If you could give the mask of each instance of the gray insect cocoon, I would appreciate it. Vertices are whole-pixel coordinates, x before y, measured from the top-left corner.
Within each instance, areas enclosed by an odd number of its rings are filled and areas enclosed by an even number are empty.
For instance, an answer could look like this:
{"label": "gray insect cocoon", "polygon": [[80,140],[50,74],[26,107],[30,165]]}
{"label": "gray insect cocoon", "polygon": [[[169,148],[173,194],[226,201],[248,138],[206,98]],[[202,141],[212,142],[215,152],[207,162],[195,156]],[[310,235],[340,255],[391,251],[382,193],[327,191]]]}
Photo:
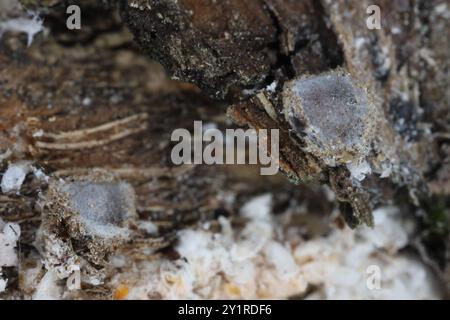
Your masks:
{"label": "gray insect cocoon", "polygon": [[375,135],[375,131],[379,117],[371,98],[366,89],[361,86],[348,74],[342,70],[337,70],[317,75],[296,78],[286,83],[283,89],[283,104],[285,117],[292,129],[304,142],[308,151],[322,158],[328,164],[347,163],[364,157],[370,152],[370,143]]}

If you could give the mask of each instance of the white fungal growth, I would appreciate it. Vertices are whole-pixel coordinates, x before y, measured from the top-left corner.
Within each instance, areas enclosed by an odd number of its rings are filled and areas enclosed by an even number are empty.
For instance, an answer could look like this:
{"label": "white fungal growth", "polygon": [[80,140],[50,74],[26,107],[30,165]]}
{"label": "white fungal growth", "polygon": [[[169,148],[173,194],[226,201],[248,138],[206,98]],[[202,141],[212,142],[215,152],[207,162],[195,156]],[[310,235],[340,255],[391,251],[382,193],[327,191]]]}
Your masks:
{"label": "white fungal growth", "polygon": [[278,82],[276,80],[274,81],[266,87],[266,90],[269,92],[275,92]]}
{"label": "white fungal growth", "polygon": [[449,19],[450,17],[450,11],[447,5],[448,4],[444,2],[444,3],[439,4],[435,6],[434,11],[438,16],[442,16],[444,18]]}
{"label": "white fungal growth", "polygon": [[392,165],[389,163],[383,163],[382,166],[382,171],[380,177],[381,178],[386,178],[390,176],[391,176],[392,172]]}
{"label": "white fungal growth", "polygon": [[347,164],[347,168],[349,169],[352,178],[357,180],[358,181],[363,181],[367,175],[371,174],[372,171],[370,166],[368,162],[366,161],[361,161],[363,162],[355,163],[351,162]]}
{"label": "white fungal growth", "polygon": [[35,292],[33,295],[33,300],[57,300],[61,299],[61,291],[62,291],[61,287],[57,284],[58,278],[56,273],[50,270],[44,275],[37,287]]}
{"label": "white fungal growth", "polygon": [[12,223],[4,223],[2,219],[0,219],[0,293],[6,290],[8,280],[2,277],[2,267],[10,267],[18,265],[18,258],[16,250],[17,242],[20,236],[20,228],[18,224]]}
{"label": "white fungal growth", "polygon": [[26,175],[32,171],[32,167],[30,162],[26,161],[23,161],[11,164],[3,175],[1,182],[1,189],[3,193],[19,192],[22,185],[25,179]]}
{"label": "white fungal growth", "polygon": [[45,181],[48,182],[48,176],[40,169],[34,167],[30,161],[18,161],[9,165],[7,170],[3,174],[0,186],[3,193],[10,193],[12,192],[19,193],[22,185],[25,179],[28,174],[33,173],[35,177],[41,181]]}
{"label": "white fungal growth", "polygon": [[20,236],[20,228],[18,224],[12,223],[4,223],[0,218],[0,267],[17,266],[18,262],[17,254],[16,249],[17,242]]}
{"label": "white fungal growth", "polygon": [[260,220],[266,220],[270,219],[271,206],[272,200],[272,194],[265,194],[254,198],[247,203],[241,208],[240,213],[243,216],[249,219]]}
{"label": "white fungal growth", "polygon": [[0,21],[0,39],[4,33],[9,31],[12,32],[21,32],[27,34],[27,46],[30,46],[36,34],[40,33],[44,30],[43,23],[42,19],[36,14],[38,13],[30,12],[28,17],[20,17],[8,19],[4,21]]}
{"label": "white fungal growth", "polygon": [[358,50],[362,48],[363,46],[367,44],[367,39],[363,37],[359,37],[355,38],[354,42],[355,46]]}
{"label": "white fungal growth", "polygon": [[[356,230],[334,230],[324,236],[318,235],[306,240],[300,238],[302,225],[295,226],[287,216],[277,218],[271,214],[272,201],[270,195],[263,195],[253,199],[241,208],[240,215],[248,219],[244,229],[231,228],[229,220],[220,218],[221,232],[216,233],[202,228],[181,230],[179,234],[179,242],[176,249],[183,259],[172,261],[164,259],[149,261],[131,262],[129,271],[124,260],[120,265],[122,272],[115,275],[109,284],[114,287],[124,283],[130,283],[128,299],[147,299],[152,296],[164,299],[230,299],[283,298],[304,294],[309,286],[318,288],[307,298],[338,299],[434,299],[440,297],[440,293],[434,285],[433,275],[418,257],[404,254],[401,250],[407,246],[414,232],[414,222],[391,206],[374,211],[374,229],[363,227]],[[381,289],[371,291],[367,286],[367,268],[374,265],[381,269]],[[292,232],[281,232],[286,225]],[[135,273],[136,267],[139,271],[139,277]]]}
{"label": "white fungal growth", "polygon": [[299,266],[297,265],[293,256],[289,249],[284,246],[278,242],[271,241],[264,249],[264,253],[266,257],[269,264],[273,265],[276,269],[281,278],[288,279],[297,274],[300,270]]}
{"label": "white fungal growth", "polygon": [[2,275],[1,271],[0,273],[0,293],[5,291],[6,289],[7,283],[7,279],[4,279],[1,277]]}

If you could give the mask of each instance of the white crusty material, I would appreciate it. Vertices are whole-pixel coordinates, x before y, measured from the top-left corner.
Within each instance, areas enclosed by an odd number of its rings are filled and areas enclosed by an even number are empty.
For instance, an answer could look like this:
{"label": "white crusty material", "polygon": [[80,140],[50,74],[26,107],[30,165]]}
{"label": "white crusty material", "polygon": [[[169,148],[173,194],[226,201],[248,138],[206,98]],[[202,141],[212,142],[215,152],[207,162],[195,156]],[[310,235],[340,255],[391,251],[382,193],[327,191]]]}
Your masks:
{"label": "white crusty material", "polygon": [[[262,195],[251,200],[243,206],[240,213],[249,220],[242,229],[231,228],[229,220],[220,218],[221,232],[214,232],[203,228],[182,230],[179,234],[179,242],[176,249],[182,258],[174,261],[163,259],[133,263],[129,270],[122,263],[120,267],[123,272],[115,275],[109,284],[113,287],[118,287],[125,283],[129,285],[128,299],[160,298],[165,299],[220,299],[239,298],[248,299],[271,298],[285,298],[305,295],[308,288],[316,288],[307,298],[340,299],[435,299],[440,297],[440,292],[435,288],[433,275],[417,256],[401,253],[408,244],[414,230],[414,222],[402,216],[396,208],[388,207],[374,211],[375,229],[363,227],[355,231],[348,228],[332,231],[325,236],[318,236],[299,241],[302,225],[295,226],[287,217],[275,217],[271,214],[272,200],[271,195]],[[380,269],[380,288],[374,289],[367,285],[372,267]],[[288,233],[281,231],[287,226],[291,229]]]}

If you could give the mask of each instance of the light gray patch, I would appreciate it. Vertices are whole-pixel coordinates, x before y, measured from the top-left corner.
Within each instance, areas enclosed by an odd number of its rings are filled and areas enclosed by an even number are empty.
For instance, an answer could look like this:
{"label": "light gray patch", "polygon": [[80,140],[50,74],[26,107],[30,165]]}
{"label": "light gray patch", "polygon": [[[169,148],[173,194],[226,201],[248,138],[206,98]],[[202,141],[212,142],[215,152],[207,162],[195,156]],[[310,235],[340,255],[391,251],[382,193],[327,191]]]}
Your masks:
{"label": "light gray patch", "polygon": [[69,204],[72,209],[79,214],[82,221],[89,231],[104,236],[112,236],[121,231],[120,229],[125,221],[135,216],[136,212],[135,205],[135,197],[132,187],[126,183],[101,183],[85,182],[79,182],[67,183],[62,186],[61,190],[68,195]]}
{"label": "light gray patch", "polygon": [[359,158],[367,153],[372,135],[371,128],[373,109],[365,90],[356,84],[350,76],[341,72],[333,72],[310,77],[294,79],[285,85],[283,97],[286,118],[297,135],[304,138],[309,147],[325,157],[341,159],[345,162],[355,157]]}

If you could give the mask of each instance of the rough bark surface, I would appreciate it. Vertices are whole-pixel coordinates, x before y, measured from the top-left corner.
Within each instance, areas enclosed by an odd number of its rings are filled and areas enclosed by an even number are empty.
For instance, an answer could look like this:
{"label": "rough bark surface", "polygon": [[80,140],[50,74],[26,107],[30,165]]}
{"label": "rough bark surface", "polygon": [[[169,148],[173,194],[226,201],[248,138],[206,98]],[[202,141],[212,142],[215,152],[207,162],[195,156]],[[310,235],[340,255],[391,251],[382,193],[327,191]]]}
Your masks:
{"label": "rough bark surface", "polygon": [[[436,112],[445,114],[444,118],[448,120],[448,108],[446,80],[439,81],[437,86],[429,77],[447,77],[446,68],[437,68],[448,63],[448,57],[438,53],[436,57],[432,53],[435,49],[432,43],[433,28],[448,29],[444,20],[430,26],[430,20],[439,15],[438,9],[442,2],[377,1],[383,15],[383,28],[373,31],[366,26],[366,9],[371,3],[364,1],[286,1],[266,0],[243,4],[239,1],[224,1],[219,4],[213,1],[127,1],[122,8],[122,15],[142,47],[165,66],[177,78],[195,83],[207,92],[218,98],[227,97],[236,103],[228,112],[238,122],[256,128],[278,128],[282,130],[281,149],[281,168],[294,180],[314,179],[330,185],[342,201],[350,204],[353,212],[346,215],[350,226],[364,222],[371,224],[370,208],[392,197],[391,193],[402,187],[408,189],[413,203],[419,205],[421,198],[428,198],[428,187],[435,169],[443,164],[439,150],[441,141],[435,139],[435,131],[447,131],[449,127],[431,115]],[[317,113],[316,121],[293,114],[288,105],[294,94],[289,88],[306,76],[313,78],[333,70],[340,70],[354,81],[354,87],[360,87],[365,91],[368,107],[372,111],[355,121],[364,123],[363,132],[353,134],[365,135],[366,139],[357,150],[352,150],[345,156],[334,150],[319,145],[312,151],[309,131],[333,128],[336,132],[343,131],[351,138],[351,128],[342,128],[343,116],[330,104],[318,109],[313,104],[321,105],[330,93],[339,99],[340,91],[332,87],[319,89],[311,101]],[[352,177],[352,168],[367,164],[371,167],[371,174],[360,183]],[[346,142],[335,141],[337,149],[349,151]],[[208,19],[212,12],[224,13],[214,19]],[[435,100],[430,96],[431,92],[441,97]],[[448,46],[448,42],[443,42],[438,50]],[[240,17],[237,24],[231,17]],[[223,73],[228,74],[230,78],[224,80]],[[328,119],[321,123],[319,117]],[[262,69],[253,68],[253,63]]]}
{"label": "rough bark surface", "polygon": [[[414,215],[421,227],[414,246],[448,286],[449,271],[450,115],[450,38],[444,36],[450,31],[450,9],[445,1],[407,1],[223,0],[138,0],[100,1],[22,0],[24,7],[39,12],[49,33],[36,35],[32,45],[27,48],[27,36],[19,32],[0,32],[0,155],[2,178],[12,169],[25,170],[26,177],[19,189],[0,193],[0,220],[20,225],[20,266],[0,269],[9,279],[7,298],[31,296],[44,273],[43,267],[32,284],[20,277],[19,271],[33,270],[42,257],[47,269],[55,269],[62,280],[73,272],[73,265],[82,265],[82,291],[64,291],[65,298],[111,298],[114,290],[106,284],[116,270],[107,262],[111,254],[123,252],[137,261],[160,255],[177,260],[177,254],[172,248],[178,229],[202,221],[210,221],[216,229],[218,216],[230,216],[235,226],[243,223],[235,213],[248,196],[270,190],[275,194],[275,213],[305,199],[312,217],[303,222],[310,233],[325,234],[330,228],[320,217],[337,209],[350,227],[373,224],[372,211],[381,205],[394,203]],[[253,166],[174,166],[170,160],[170,133],[177,128],[192,129],[193,120],[215,122],[221,128],[236,126],[280,130],[280,169],[287,177],[260,177]],[[127,212],[126,216],[105,214],[90,227],[91,211],[76,201],[77,188],[85,189],[86,184],[94,193],[101,194]],[[65,29],[65,8],[72,3],[80,5],[83,12],[83,27],[79,32]],[[382,14],[382,29],[373,31],[366,27],[366,8],[371,4],[379,4]],[[338,201],[324,201],[326,194],[315,182],[330,186]],[[98,228],[105,221],[117,228],[107,234]],[[141,226],[148,222],[158,225],[158,233],[152,233]],[[227,197],[228,192],[240,195],[232,204]],[[107,211],[93,197],[91,201],[100,208],[95,213]],[[335,226],[344,227],[338,218]]]}

